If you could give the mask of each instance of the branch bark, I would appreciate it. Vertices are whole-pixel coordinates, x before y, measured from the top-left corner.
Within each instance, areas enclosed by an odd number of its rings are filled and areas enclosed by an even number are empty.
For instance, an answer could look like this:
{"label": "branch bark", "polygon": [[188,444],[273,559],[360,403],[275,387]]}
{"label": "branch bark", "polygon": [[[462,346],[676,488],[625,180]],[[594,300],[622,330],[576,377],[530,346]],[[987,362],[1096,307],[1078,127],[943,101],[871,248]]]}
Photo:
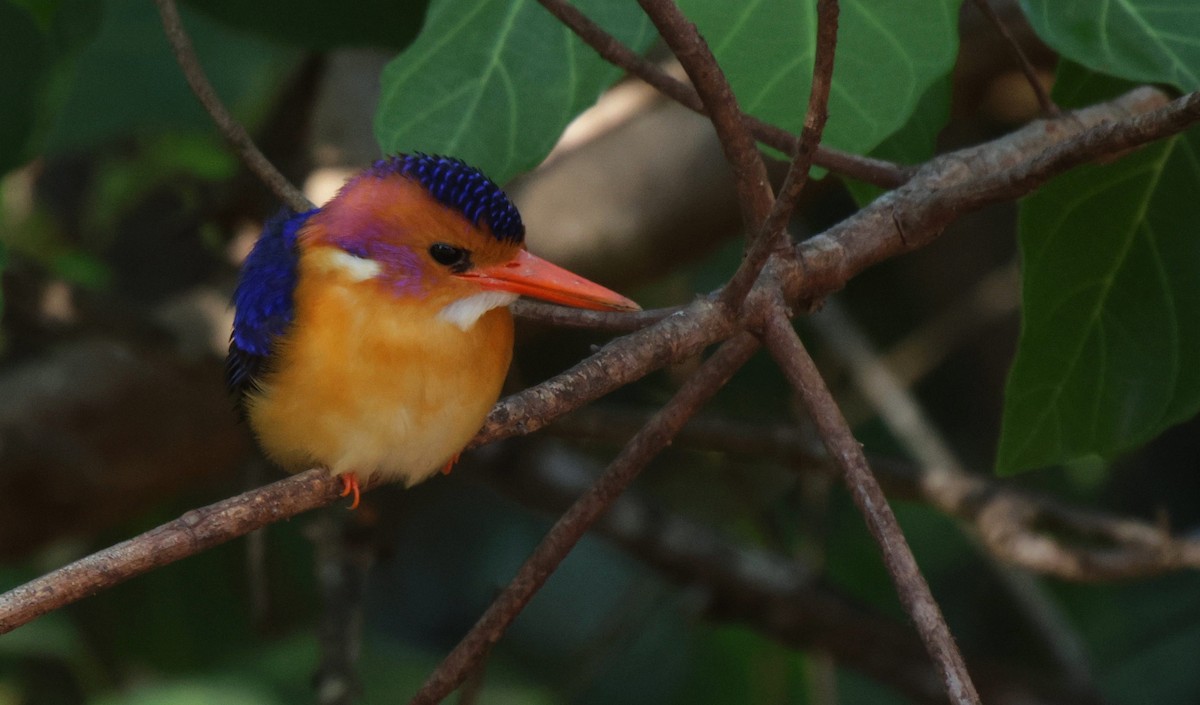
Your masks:
{"label": "branch bark", "polygon": [[35,580],[0,595],[0,635],[44,614],[146,572],[208,549],[259,528],[333,502],[340,497],[341,482],[323,469],[313,469],[202,508],[188,511],[175,520],[77,561]]}
{"label": "branch bark", "polygon": [[1080,110],[1056,120],[1039,120],[996,140],[937,157],[921,167],[908,183],[886,194],[842,222],[796,246],[798,263],[777,274],[786,282],[793,282],[793,288],[785,289],[790,301],[815,301],[835,291],[866,268],[897,255],[923,248],[939,238],[950,223],[967,213],[995,203],[1014,200],[1032,192],[1053,177],[1083,163],[1107,158],[1177,133],[1200,120],[1200,92],[1171,101],[1158,89],[1144,86],[1108,102]]}

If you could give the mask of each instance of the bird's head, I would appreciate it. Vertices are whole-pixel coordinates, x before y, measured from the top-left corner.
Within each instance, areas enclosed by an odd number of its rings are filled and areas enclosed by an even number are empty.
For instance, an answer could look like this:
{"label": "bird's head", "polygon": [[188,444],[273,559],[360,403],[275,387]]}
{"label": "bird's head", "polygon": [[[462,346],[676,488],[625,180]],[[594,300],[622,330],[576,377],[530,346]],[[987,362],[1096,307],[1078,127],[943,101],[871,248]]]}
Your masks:
{"label": "bird's head", "polygon": [[504,192],[478,170],[458,160],[415,153],[383,159],[349,181],[335,197],[312,216],[300,236],[300,248],[339,277],[381,284],[400,297],[414,297],[435,307],[443,317],[466,329],[488,310],[509,304],[521,294],[574,307],[604,310],[639,310],[635,302],[533,255],[524,248],[524,228],[519,213]]}

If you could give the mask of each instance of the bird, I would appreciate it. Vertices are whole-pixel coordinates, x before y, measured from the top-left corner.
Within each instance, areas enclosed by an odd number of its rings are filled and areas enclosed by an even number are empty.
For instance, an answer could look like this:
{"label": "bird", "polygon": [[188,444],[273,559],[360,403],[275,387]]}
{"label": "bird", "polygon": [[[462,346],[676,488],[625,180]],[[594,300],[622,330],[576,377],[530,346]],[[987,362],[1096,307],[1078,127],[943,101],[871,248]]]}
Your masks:
{"label": "bird", "polygon": [[359,506],[360,486],[373,476],[411,486],[451,467],[499,397],[513,355],[514,327],[509,305],[522,295],[577,308],[620,311],[641,310],[636,302],[529,253],[524,244],[525,229],[518,210],[501,188],[476,168],[456,158],[415,152],[384,157],[353,177],[323,206],[302,212],[286,210],[269,220],[243,264],[233,298],[234,319],[226,363],[226,382],[267,457],[292,473],[320,465],[342,480],[342,496],[353,496],[351,508]]}

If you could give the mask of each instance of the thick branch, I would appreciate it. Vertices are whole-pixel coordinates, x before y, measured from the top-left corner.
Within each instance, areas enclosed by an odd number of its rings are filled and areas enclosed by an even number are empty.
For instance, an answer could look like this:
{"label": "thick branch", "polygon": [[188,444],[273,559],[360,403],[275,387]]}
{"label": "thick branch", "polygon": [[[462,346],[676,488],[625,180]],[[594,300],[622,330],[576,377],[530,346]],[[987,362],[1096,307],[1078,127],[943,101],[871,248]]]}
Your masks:
{"label": "thick branch", "polygon": [[333,502],[339,497],[342,483],[325,470],[314,469],[199,509],[186,512],[180,518],[75,562],[10,591],[0,596],[0,634],[5,633],[37,617],[131,578],[180,559],[198,553],[272,523]]}
{"label": "thick branch", "polygon": [[360,529],[356,532],[347,513],[324,512],[307,530],[308,538],[314,543],[314,575],[321,595],[321,612],[317,630],[320,659],[313,679],[318,705],[351,705],[362,697],[362,686],[357,670],[364,622],[363,605],[368,575],[374,562],[376,548],[360,534],[368,533]]}
{"label": "thick branch", "polygon": [[1083,109],[1057,120],[1040,120],[997,140],[941,156],[923,165],[908,183],[884,195],[834,227],[797,245],[796,251],[804,266],[797,265],[778,275],[797,284],[789,293],[807,301],[817,300],[837,290],[864,269],[892,257],[927,246],[939,237],[948,225],[965,214],[991,204],[1021,198],[1059,174],[1082,163],[1106,158],[1179,132],[1200,120],[1200,92],[1171,101],[1159,90],[1143,86],[1109,102]]}

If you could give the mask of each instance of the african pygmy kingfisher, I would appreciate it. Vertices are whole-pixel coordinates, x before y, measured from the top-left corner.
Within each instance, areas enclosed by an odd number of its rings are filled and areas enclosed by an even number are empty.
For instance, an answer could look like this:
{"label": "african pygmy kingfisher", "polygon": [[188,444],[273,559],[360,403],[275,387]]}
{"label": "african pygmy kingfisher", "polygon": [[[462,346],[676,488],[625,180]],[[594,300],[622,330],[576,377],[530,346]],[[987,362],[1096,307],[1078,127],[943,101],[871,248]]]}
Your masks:
{"label": "african pygmy kingfisher", "polygon": [[518,211],[501,189],[475,168],[450,158],[411,153],[384,159],[349,180],[332,200],[320,208],[297,214],[287,212],[269,222],[245,261],[234,297],[235,312],[226,376],[266,454],[291,472],[321,464],[339,477],[357,507],[360,483],[374,475],[412,485],[451,465],[499,397],[513,352],[513,322],[508,307],[520,294],[589,309],[638,310],[635,302],[532,255],[524,247],[524,228]]}

